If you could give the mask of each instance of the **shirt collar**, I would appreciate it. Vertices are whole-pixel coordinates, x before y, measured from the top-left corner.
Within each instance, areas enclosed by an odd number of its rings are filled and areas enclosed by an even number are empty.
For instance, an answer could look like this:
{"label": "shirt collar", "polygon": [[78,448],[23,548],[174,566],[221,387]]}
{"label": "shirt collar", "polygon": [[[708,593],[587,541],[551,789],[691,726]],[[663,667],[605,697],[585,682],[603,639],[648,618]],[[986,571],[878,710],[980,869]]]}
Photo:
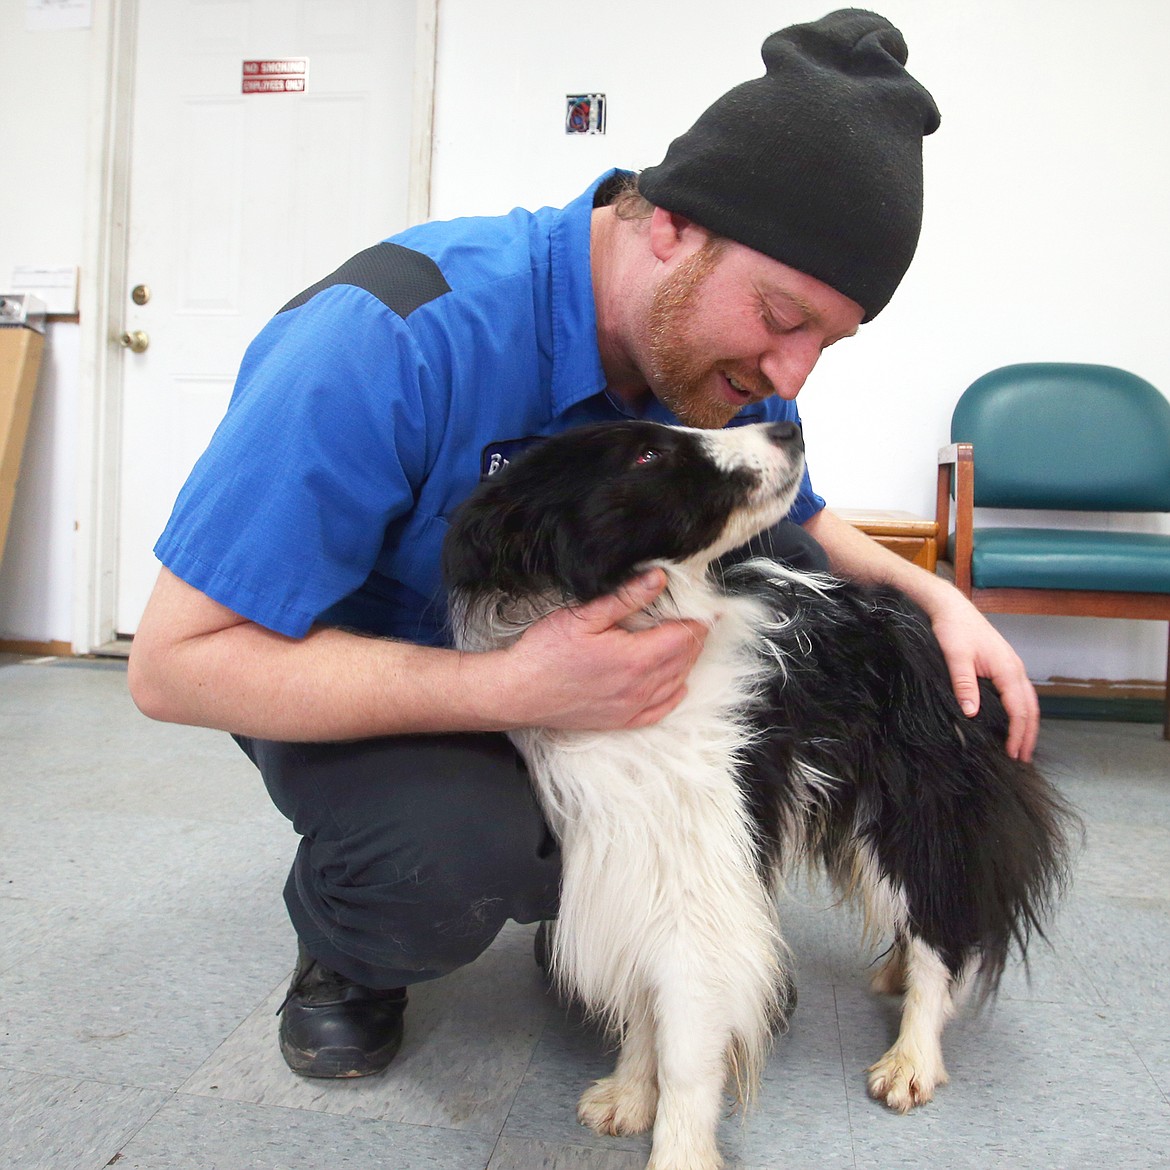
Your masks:
{"label": "shirt collar", "polygon": [[552,343],[551,407],[554,415],[560,415],[577,403],[604,390],[607,383],[599,352],[590,255],[590,233],[595,194],[599,186],[619,172],[611,169],[598,178],[583,194],[555,214],[550,231]]}

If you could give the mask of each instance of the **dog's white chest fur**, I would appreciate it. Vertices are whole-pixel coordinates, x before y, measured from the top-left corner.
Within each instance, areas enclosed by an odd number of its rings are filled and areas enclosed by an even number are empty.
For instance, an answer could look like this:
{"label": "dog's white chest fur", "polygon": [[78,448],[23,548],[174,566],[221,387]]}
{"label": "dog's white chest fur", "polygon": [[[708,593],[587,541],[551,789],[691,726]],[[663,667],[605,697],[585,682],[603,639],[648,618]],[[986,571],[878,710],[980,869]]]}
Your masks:
{"label": "dog's white chest fur", "polygon": [[[604,1115],[610,1095],[628,1102],[645,1098],[646,1063],[676,1060],[685,1075],[669,1078],[673,1084],[690,1086],[695,1099],[679,1106],[706,1115],[717,1103],[729,1060],[743,1091],[754,1083],[765,1060],[778,997],[783,987],[782,946],[771,899],[760,875],[753,825],[736,773],[751,731],[746,719],[762,668],[754,648],[760,613],[752,601],[721,596],[670,564],[666,616],[696,618],[711,628],[681,704],[657,724],[637,729],[591,733],[531,729],[513,733],[551,826],[562,844],[563,868],[560,913],[553,935],[553,968],[560,983],[583,999],[625,1042],[618,1071],[582,1101],[583,1120],[604,1130],[609,1122],[589,1113],[591,1101]],[[716,1117],[691,1132],[714,1132]]]}

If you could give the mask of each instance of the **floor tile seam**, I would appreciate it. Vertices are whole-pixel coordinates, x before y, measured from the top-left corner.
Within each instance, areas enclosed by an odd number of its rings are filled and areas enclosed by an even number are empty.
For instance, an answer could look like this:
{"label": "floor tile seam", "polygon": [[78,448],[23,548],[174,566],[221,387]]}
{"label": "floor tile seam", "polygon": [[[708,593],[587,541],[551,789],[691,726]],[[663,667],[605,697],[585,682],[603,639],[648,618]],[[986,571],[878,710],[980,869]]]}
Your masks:
{"label": "floor tile seam", "polygon": [[[492,1145],[485,1163],[485,1170],[490,1170],[492,1164],[496,1157],[500,1144],[503,1139],[503,1129],[506,1124],[507,1116],[504,1122],[500,1127],[500,1131],[493,1140]],[[509,1105],[509,1116],[511,1107]]]}
{"label": "floor tile seam", "polygon": [[128,1127],[111,1139],[108,1152],[97,1155],[100,1160],[94,1162],[94,1170],[110,1165],[123,1149],[177,1097],[177,1090],[160,1089],[156,1086],[145,1086],[119,1081],[113,1081],[92,1077],[79,1077],[74,1075],[42,1072],[0,1063],[0,1069],[35,1077],[44,1080],[63,1082],[72,1086],[93,1085],[108,1088],[128,1089],[140,1092],[157,1094],[162,1098],[158,1103],[140,1123]]}
{"label": "floor tile seam", "polygon": [[13,1073],[76,1085],[92,1085],[115,1089],[123,1089],[141,1092],[163,1094],[169,1097],[178,1092],[180,1086],[161,1085],[156,1081],[149,1082],[117,1077],[99,1076],[35,1067],[25,1064],[16,1064],[6,1061],[0,1061],[0,1071]]}
{"label": "floor tile seam", "polygon": [[[186,1087],[200,1072],[231,1040],[279,991],[282,986],[292,975],[292,967],[288,972],[280,977],[269,990],[263,993],[243,1015],[233,1027],[205,1054],[176,1087],[176,1093],[212,1099],[209,1094],[193,1092]],[[273,1014],[274,1020],[280,1012]]]}
{"label": "floor tile seam", "polygon": [[1157,1095],[1170,1107],[1170,1089],[1164,1089],[1153,1071],[1150,1067],[1129,1030],[1122,1026],[1123,1035],[1133,1052],[1138,1062],[1149,1078]]}
{"label": "floor tile seam", "polygon": [[[1006,1002],[1051,1004],[1056,1006],[1087,1007],[1097,1009],[1109,1007],[1109,1001],[1092,977],[1089,968],[1084,964],[1067,939],[1058,935],[1054,928],[1051,936],[1043,934],[1033,940],[1033,946],[1043,947],[1047,954],[1065,967],[1071,967],[1080,973],[1096,1000],[1087,1002],[1077,997],[1075,989],[1070,989],[1070,998],[1059,997],[1055,999],[1015,996],[1009,992],[1001,995],[997,991],[995,997]],[[1016,965],[1024,969],[1026,986],[1030,989],[1031,983],[1030,955],[1021,959],[1017,953]]]}
{"label": "floor tile seam", "polygon": [[118,1158],[124,1148],[132,1142],[177,1096],[177,1091],[172,1090],[166,1093],[165,1099],[139,1124],[118,1138],[111,1153],[104,1161],[95,1163],[94,1170],[99,1170],[103,1167],[108,1166]]}
{"label": "floor tile seam", "polygon": [[[516,1143],[530,1143],[535,1146],[555,1148],[558,1153],[569,1150],[579,1151],[586,1155],[609,1154],[638,1156],[637,1152],[605,1145],[601,1146],[567,1139],[563,1137],[551,1137],[545,1138],[526,1135],[509,1136],[502,1134],[494,1146],[487,1164],[489,1170],[501,1142],[505,1140]],[[739,1163],[728,1163],[728,1170],[733,1170]]]}
{"label": "floor tile seam", "polygon": [[526,1081],[532,1066],[536,1053],[548,1030],[549,1024],[546,1018],[530,1048],[528,1057],[523,1070],[516,1079],[515,1086],[494,1141],[491,1154],[486,1165],[490,1166],[505,1132],[518,1096]]}
{"label": "floor tile seam", "polygon": [[1091,969],[1074,953],[1070,958],[1071,963],[1081,974],[1097,999],[1097,1003],[1090,1006],[1098,1010],[1107,1009],[1113,1006],[1108,997],[1093,977]]}
{"label": "floor tile seam", "polygon": [[849,1072],[846,1065],[845,1043],[842,1032],[836,980],[834,979],[831,986],[841,1074],[841,1084],[845,1106],[845,1114],[849,1143],[850,1154],[854,1170],[858,1170],[859,1165],[856,1138],[851,1099],[849,1089]]}

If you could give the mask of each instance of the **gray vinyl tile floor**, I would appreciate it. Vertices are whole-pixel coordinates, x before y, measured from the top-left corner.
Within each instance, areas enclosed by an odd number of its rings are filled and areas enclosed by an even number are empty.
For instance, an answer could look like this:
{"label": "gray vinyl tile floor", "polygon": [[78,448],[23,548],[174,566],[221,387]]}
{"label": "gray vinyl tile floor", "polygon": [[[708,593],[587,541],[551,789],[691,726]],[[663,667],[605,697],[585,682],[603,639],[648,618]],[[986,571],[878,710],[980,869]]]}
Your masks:
{"label": "gray vinyl tile floor", "polygon": [[[646,1163],[647,1139],[601,1139],[575,1124],[575,1097],[613,1059],[603,1038],[547,993],[531,956],[532,927],[510,925],[476,965],[412,991],[404,1049],[385,1076],[345,1083],[301,1080],[286,1070],[275,1045],[276,1012],[289,976],[295,946],[279,895],[295,841],[246,759],[223,734],[148,723],[129,702],[121,663],[0,660],[0,1153],[4,1170],[310,1170],[633,1170]],[[1035,947],[1029,975],[1012,968],[994,1005],[952,1023],[944,1041],[951,1081],[930,1105],[902,1118],[866,1097],[864,1070],[888,1045],[896,1026],[895,1005],[867,991],[867,969],[878,949],[859,946],[859,923],[817,887],[796,883],[784,907],[785,929],[796,956],[800,1002],[790,1033],[780,1039],[747,1118],[728,1114],[720,1137],[730,1165],[740,1170],[941,1167],[1170,1167],[1170,748],[1149,725],[1047,722],[1041,740],[1047,768],[1086,817],[1087,844],[1047,945]]]}

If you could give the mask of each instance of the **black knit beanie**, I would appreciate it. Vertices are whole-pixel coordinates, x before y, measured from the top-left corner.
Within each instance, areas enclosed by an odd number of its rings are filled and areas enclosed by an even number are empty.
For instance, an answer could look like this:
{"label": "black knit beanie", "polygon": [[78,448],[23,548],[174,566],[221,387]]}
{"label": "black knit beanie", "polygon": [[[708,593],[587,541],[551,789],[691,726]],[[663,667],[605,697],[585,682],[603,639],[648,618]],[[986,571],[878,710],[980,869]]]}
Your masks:
{"label": "black knit beanie", "polygon": [[904,70],[908,52],[902,34],[882,16],[858,9],[843,9],[812,23],[791,26],[769,36],[761,49],[767,74],[733,88],[703,113],[693,127],[672,142],[663,162],[640,173],[637,187],[649,201],[816,278],[862,305],[869,321],[887,304],[911,262],[920,232],[922,209],[921,139],[939,126],[939,113],[929,92]]}

